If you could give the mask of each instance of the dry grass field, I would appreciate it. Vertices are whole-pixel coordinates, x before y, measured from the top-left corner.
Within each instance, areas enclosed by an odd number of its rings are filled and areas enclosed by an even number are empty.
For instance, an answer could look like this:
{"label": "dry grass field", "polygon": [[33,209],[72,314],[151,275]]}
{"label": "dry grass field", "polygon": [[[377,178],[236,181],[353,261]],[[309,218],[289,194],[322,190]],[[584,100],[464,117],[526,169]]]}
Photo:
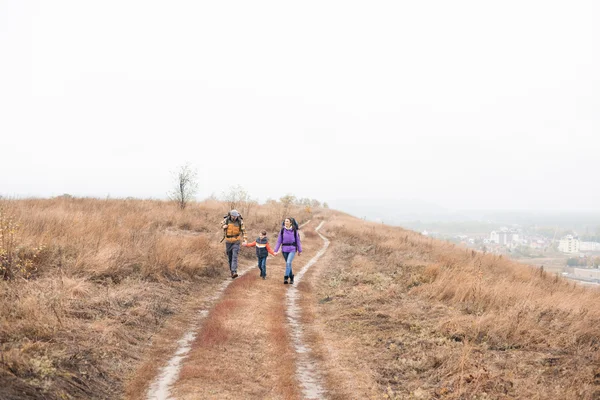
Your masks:
{"label": "dry grass field", "polygon": [[[179,334],[186,329],[186,321],[197,304],[229,275],[219,227],[228,205],[214,201],[195,203],[182,211],[171,203],[147,200],[114,200],[63,198],[4,201],[0,203],[2,278],[0,284],[0,399],[119,398],[125,393],[139,393],[155,375],[157,368],[173,349]],[[276,203],[268,206],[255,206],[245,218],[249,229],[249,238],[255,237],[260,229],[275,230],[281,220],[281,208]],[[241,263],[254,259],[253,252],[245,251]],[[300,219],[306,218],[303,209],[294,208],[293,213]]]}
{"label": "dry grass field", "polygon": [[[320,209],[314,218],[328,221],[321,230],[332,242],[322,259],[313,266],[298,285],[307,340],[324,376],[328,397],[335,399],[514,399],[600,399],[600,292],[496,255],[473,252],[399,228],[366,222],[334,211]],[[80,199],[63,197],[43,200],[0,200],[0,277],[0,395],[1,399],[142,398],[158,370],[171,356],[195,312],[228,276],[219,225],[228,205],[214,201],[195,203],[182,212],[171,203],[158,201]],[[301,398],[294,376],[294,354],[285,325],[284,285],[279,282],[284,267],[280,257],[268,260],[269,280],[259,280],[257,270],[234,281],[209,313],[199,332],[174,392],[184,398],[197,398],[199,382],[206,397],[243,395],[249,398]],[[282,216],[281,204],[254,206],[245,218],[252,240],[260,229],[268,229],[272,244]],[[307,254],[294,260],[296,270],[323,244],[313,228],[304,231]],[[253,249],[241,251],[244,266],[256,261]],[[299,206],[290,212],[302,221],[311,217]]]}
{"label": "dry grass field", "polygon": [[326,371],[331,397],[335,399],[361,398],[536,399],[600,399],[600,292],[580,286],[502,257],[472,252],[402,229],[364,222],[344,215],[330,218],[323,231],[332,241],[331,252],[311,274],[312,287],[306,290],[307,321],[313,333],[312,338]]}

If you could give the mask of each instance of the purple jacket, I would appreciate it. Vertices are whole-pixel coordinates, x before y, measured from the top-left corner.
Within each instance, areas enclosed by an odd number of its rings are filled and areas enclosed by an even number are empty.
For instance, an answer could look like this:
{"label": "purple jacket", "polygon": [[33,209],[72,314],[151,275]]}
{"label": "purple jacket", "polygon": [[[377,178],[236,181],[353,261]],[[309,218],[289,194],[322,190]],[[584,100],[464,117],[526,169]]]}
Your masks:
{"label": "purple jacket", "polygon": [[274,251],[277,253],[282,245],[282,252],[296,252],[296,246],[290,243],[296,242],[298,250],[298,252],[302,252],[302,250],[299,233],[297,231],[295,236],[293,229],[282,228],[283,232],[283,241],[282,239],[281,230],[278,235],[278,239]]}

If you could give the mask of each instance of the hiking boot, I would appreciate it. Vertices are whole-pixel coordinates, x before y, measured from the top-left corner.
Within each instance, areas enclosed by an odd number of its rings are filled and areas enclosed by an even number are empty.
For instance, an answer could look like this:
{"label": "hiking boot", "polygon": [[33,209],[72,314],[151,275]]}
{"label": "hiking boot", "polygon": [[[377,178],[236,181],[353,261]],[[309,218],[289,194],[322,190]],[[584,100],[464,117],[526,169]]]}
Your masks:
{"label": "hiking boot", "polygon": [[238,276],[237,272],[233,272],[231,276],[233,280],[234,279],[238,277]]}
{"label": "hiking boot", "polygon": [[282,283],[287,284],[288,284],[288,276],[284,276],[284,282]]}
{"label": "hiking boot", "polygon": [[289,279],[290,277],[290,284],[293,284],[294,282],[294,274],[290,274]]}
{"label": "hiking boot", "polygon": [[266,276],[263,275],[262,278],[264,281],[266,278]]}

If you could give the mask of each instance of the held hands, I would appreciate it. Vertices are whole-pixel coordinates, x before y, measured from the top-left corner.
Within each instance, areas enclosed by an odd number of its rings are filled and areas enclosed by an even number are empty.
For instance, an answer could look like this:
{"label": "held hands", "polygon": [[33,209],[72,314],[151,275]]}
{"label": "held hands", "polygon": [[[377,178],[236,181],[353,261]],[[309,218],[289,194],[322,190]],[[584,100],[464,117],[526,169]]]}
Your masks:
{"label": "held hands", "polygon": [[229,226],[226,224],[222,226],[222,229],[225,229]]}

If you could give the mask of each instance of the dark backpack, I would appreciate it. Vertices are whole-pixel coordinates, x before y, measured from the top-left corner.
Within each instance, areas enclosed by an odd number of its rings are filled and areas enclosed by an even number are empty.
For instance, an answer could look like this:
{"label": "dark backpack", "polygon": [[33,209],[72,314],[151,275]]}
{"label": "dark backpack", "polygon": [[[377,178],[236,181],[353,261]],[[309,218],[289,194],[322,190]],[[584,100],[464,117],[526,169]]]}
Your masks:
{"label": "dark backpack", "polygon": [[282,222],[282,227],[280,233],[282,245],[293,245],[296,247],[296,251],[298,251],[298,247],[297,242],[299,226],[295,218],[289,218],[291,222],[295,240],[293,243],[283,243],[283,235],[285,227],[285,218]]}

